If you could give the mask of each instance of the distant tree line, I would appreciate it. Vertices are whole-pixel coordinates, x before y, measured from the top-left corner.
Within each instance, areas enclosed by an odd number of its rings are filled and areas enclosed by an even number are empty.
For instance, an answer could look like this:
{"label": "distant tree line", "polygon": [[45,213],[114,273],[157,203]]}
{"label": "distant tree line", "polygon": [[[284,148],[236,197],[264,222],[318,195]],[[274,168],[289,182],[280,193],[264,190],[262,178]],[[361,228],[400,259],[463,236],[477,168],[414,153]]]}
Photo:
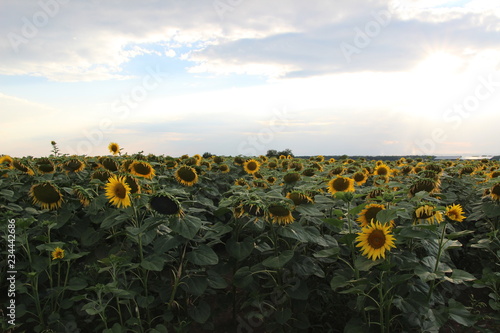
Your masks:
{"label": "distant tree line", "polygon": [[294,153],[293,155],[292,150],[287,148],[281,151],[279,151],[272,149],[267,151],[266,156],[269,157],[279,157],[280,155],[289,156],[289,155],[293,157],[294,157]]}

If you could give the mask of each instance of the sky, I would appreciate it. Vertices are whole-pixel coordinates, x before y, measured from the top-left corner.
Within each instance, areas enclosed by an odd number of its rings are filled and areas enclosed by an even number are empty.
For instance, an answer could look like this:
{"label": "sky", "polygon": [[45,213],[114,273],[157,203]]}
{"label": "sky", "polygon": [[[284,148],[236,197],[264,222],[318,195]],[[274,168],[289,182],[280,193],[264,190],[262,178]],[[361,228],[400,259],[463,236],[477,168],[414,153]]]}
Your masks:
{"label": "sky", "polygon": [[250,156],[264,154],[270,149],[291,149],[295,155],[393,155],[500,154],[500,2],[487,0],[444,1],[440,0],[318,0],[312,1],[292,0],[1,0],[0,7],[0,153],[15,156],[49,156],[54,140],[62,153],[93,156],[110,154],[106,146],[115,141],[130,155],[139,152],[173,156],[203,154]]}

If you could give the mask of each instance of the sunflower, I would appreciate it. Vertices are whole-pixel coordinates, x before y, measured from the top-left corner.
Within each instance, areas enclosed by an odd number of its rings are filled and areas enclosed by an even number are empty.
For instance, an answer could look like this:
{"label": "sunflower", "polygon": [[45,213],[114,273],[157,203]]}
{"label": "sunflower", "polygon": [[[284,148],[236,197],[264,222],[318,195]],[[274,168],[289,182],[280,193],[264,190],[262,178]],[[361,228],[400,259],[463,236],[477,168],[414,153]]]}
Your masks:
{"label": "sunflower", "polygon": [[292,162],[290,165],[290,169],[293,169],[298,172],[298,171],[302,171],[303,169],[303,164],[299,162]]}
{"label": "sunflower", "polygon": [[103,157],[105,158],[100,158],[100,164],[106,169],[112,172],[114,172],[118,170],[118,165],[113,159],[108,157]]}
{"label": "sunflower", "polygon": [[376,197],[380,197],[383,196],[384,192],[382,189],[378,188],[376,188],[368,193],[366,199],[369,200],[373,200],[378,198]]}
{"label": "sunflower", "polygon": [[[357,219],[357,222],[359,222],[361,226],[361,227],[365,227],[369,225],[372,221],[377,221],[376,217],[377,213],[383,210],[385,210],[385,206],[381,204],[368,204],[360,213]],[[391,221],[392,225],[393,221]]]}
{"label": "sunflower", "polygon": [[476,169],[474,167],[470,166],[466,166],[462,168],[458,171],[459,175],[469,175],[473,174]]}
{"label": "sunflower", "polygon": [[296,172],[289,172],[291,173],[287,173],[283,178],[285,183],[289,184],[292,183],[299,181],[301,178],[300,174]]}
{"label": "sunflower", "polygon": [[92,194],[86,189],[79,185],[75,185],[72,187],[73,193],[79,200],[81,204],[85,207],[89,206],[90,203],[93,198]]}
{"label": "sunflower", "polygon": [[48,158],[41,158],[35,161],[35,163],[36,167],[40,173],[45,174],[53,173],[55,171],[55,167],[52,161]]}
{"label": "sunflower", "polygon": [[276,182],[277,178],[273,176],[270,176],[266,178],[267,182],[272,185],[273,184]]}
{"label": "sunflower", "polygon": [[126,182],[124,176],[118,177],[114,175],[108,179],[108,182],[105,187],[106,192],[106,196],[109,200],[110,203],[118,207],[118,208],[123,207],[127,207],[131,205],[130,194],[131,190],[129,185]]}
{"label": "sunflower", "polygon": [[214,162],[218,164],[222,163],[224,160],[224,158],[220,156],[215,156],[213,159]]}
{"label": "sunflower", "polygon": [[134,161],[130,166],[130,173],[136,176],[143,177],[148,179],[152,179],[155,175],[155,171],[151,165],[147,162],[143,161]]}
{"label": "sunflower", "polygon": [[268,166],[269,169],[276,169],[278,166],[277,162],[273,161],[270,161],[267,166]]}
{"label": "sunflower", "polygon": [[207,170],[208,171],[210,171],[212,168],[212,164],[208,161],[202,161],[200,164],[200,166],[204,166]]}
{"label": "sunflower", "polygon": [[377,166],[374,171],[374,175],[383,176],[390,176],[392,171],[391,170],[386,164],[382,163]]}
{"label": "sunflower", "polygon": [[176,170],[175,175],[176,180],[183,185],[187,186],[191,186],[198,182],[198,176],[195,169],[189,166],[182,166]]}
{"label": "sunflower", "polygon": [[132,194],[137,193],[141,193],[141,188],[139,182],[137,178],[131,175],[125,175],[124,177],[125,182],[130,188],[130,193]]}
{"label": "sunflower", "polygon": [[128,172],[130,172],[130,167],[135,160],[133,159],[126,159],[121,163],[121,167],[123,171]]}
{"label": "sunflower", "polygon": [[267,208],[268,218],[272,220],[270,221],[273,223],[286,225],[291,223],[295,220],[294,219],[291,213],[292,209],[288,204],[284,203],[272,203],[274,204],[270,204]]}
{"label": "sunflower", "polygon": [[32,199],[33,203],[40,205],[42,209],[47,209],[51,210],[56,209],[61,207],[63,200],[62,194],[60,192],[57,187],[49,182],[42,182],[31,187],[29,194]]}
{"label": "sunflower", "polygon": [[361,185],[362,185],[366,182],[368,178],[366,174],[366,173],[359,171],[357,172],[355,172],[352,177],[354,181],[355,181],[358,186]]}
{"label": "sunflower", "polygon": [[412,173],[413,171],[413,167],[409,165],[404,165],[403,167],[402,165],[401,172],[405,175],[407,175]]}
{"label": "sunflower", "polygon": [[233,160],[234,164],[239,165],[243,165],[244,161],[245,162],[244,158],[240,156],[236,156]]}
{"label": "sunflower", "polygon": [[315,175],[316,170],[312,168],[309,168],[305,169],[302,173],[302,175],[309,177],[311,177]]}
{"label": "sunflower", "polygon": [[261,179],[257,179],[253,181],[252,180],[252,184],[254,187],[263,188],[265,189],[268,188],[268,185],[266,181]]}
{"label": "sunflower", "polygon": [[108,145],[109,152],[110,151],[113,155],[117,155],[120,154],[120,150],[121,150],[120,146],[116,143],[113,142]]}
{"label": "sunflower", "polygon": [[342,175],[345,171],[345,170],[341,165],[330,170],[328,174],[331,177],[339,175]]}
{"label": "sunflower", "polygon": [[245,185],[248,189],[249,188],[248,184],[246,180],[242,178],[240,178],[235,180],[234,185],[239,186],[245,187]]}
{"label": "sunflower", "polygon": [[494,170],[496,171],[493,171],[489,173],[488,172],[488,176],[490,179],[500,177],[500,171],[498,170]]}
{"label": "sunflower", "polygon": [[355,241],[360,243],[355,246],[357,247],[361,247],[362,255],[366,256],[367,258],[375,261],[380,258],[385,258],[385,252],[391,249],[396,247],[394,243],[395,238],[391,233],[389,225],[383,225],[379,222],[371,222],[368,226],[364,227],[355,240]]}
{"label": "sunflower", "polygon": [[416,218],[421,220],[425,220],[430,224],[439,223],[443,221],[444,220],[442,212],[437,210],[435,206],[427,204],[425,204],[415,209],[415,214]]}
{"label": "sunflower", "polygon": [[490,192],[489,194],[492,199],[496,201],[500,201],[500,183],[498,183],[494,185],[490,188]]}
{"label": "sunflower", "polygon": [[168,169],[173,169],[177,167],[178,163],[174,159],[170,159],[166,161],[165,162],[165,167]]}
{"label": "sunflower", "polygon": [[294,203],[297,206],[301,204],[313,203],[313,199],[303,192],[302,191],[294,190],[296,191],[289,192],[286,196],[286,198],[291,199]]}
{"label": "sunflower", "polygon": [[108,170],[102,169],[94,171],[91,175],[91,179],[97,179],[103,182],[105,182],[111,177],[111,173]]}
{"label": "sunflower", "polygon": [[149,204],[152,209],[157,212],[164,215],[174,215],[182,217],[184,214],[180,202],[173,196],[167,193],[160,193],[151,197]]}
{"label": "sunflower", "polygon": [[337,192],[353,192],[355,191],[354,186],[354,180],[351,178],[344,177],[340,176],[337,176],[337,177],[329,181],[327,186],[328,190],[331,194],[335,194]]}
{"label": "sunflower", "polygon": [[61,165],[62,169],[67,173],[73,172],[76,173],[81,172],[85,167],[85,165],[81,160],[74,158],[71,159],[65,162]]}
{"label": "sunflower", "polygon": [[201,160],[195,157],[191,157],[189,158],[184,160],[184,164],[187,165],[192,166],[196,166],[200,165]]}
{"label": "sunflower", "polygon": [[221,164],[219,167],[219,171],[221,171],[223,173],[229,173],[230,171],[230,167],[226,164]]}
{"label": "sunflower", "polygon": [[253,174],[258,171],[260,167],[260,163],[257,161],[253,159],[251,159],[243,163],[243,165],[244,171],[248,173],[249,174]]}
{"label": "sunflower", "polygon": [[463,214],[463,209],[461,205],[459,204],[453,204],[455,205],[447,206],[446,209],[445,215],[449,218],[454,221],[461,222],[465,219],[465,216]]}
{"label": "sunflower", "polygon": [[413,183],[409,190],[409,196],[412,197],[416,194],[421,191],[425,191],[429,193],[430,194],[436,193],[439,189],[439,181],[433,180],[434,179],[422,178],[424,179],[420,179]]}
{"label": "sunflower", "polygon": [[12,166],[16,169],[22,172],[31,176],[35,175],[34,174],[33,170],[25,165],[20,161],[16,159],[16,160],[13,161]]}
{"label": "sunflower", "polygon": [[10,169],[12,168],[13,160],[9,155],[2,155],[4,156],[0,156],[0,165],[4,166],[6,168]]}
{"label": "sunflower", "polygon": [[64,252],[65,252],[62,248],[58,247],[57,246],[54,250],[54,251],[51,252],[52,260],[61,259],[65,258],[64,257]]}

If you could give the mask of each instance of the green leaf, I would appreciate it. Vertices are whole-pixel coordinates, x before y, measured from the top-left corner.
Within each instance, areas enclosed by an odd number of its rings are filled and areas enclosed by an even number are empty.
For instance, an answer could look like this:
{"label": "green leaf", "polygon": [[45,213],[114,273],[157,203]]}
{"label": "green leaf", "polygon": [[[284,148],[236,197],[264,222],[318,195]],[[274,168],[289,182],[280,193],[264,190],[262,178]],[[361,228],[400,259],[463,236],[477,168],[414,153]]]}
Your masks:
{"label": "green leaf", "polygon": [[67,288],[68,290],[75,291],[81,290],[87,287],[87,282],[85,279],[76,277],[72,277],[69,281]]}
{"label": "green leaf", "polygon": [[447,280],[455,284],[460,284],[466,281],[473,281],[477,279],[471,274],[465,271],[458,269],[454,269],[451,275],[451,277],[446,277],[446,281]]}
{"label": "green leaf", "polygon": [[184,278],[180,287],[188,293],[195,296],[200,296],[204,293],[208,286],[208,282],[206,277],[198,276],[189,276],[191,277]]}
{"label": "green leaf", "polygon": [[211,248],[204,244],[201,244],[199,247],[190,252],[186,255],[187,259],[194,264],[202,266],[207,265],[214,265],[218,263],[219,259],[216,253]]}
{"label": "green leaf", "polygon": [[355,267],[360,271],[369,271],[372,267],[377,265],[381,263],[381,262],[386,259],[370,260],[363,256],[359,256],[361,257],[357,257],[354,263]]}
{"label": "green leaf", "polygon": [[396,218],[397,218],[397,210],[395,209],[387,209],[379,211],[376,215],[376,218],[379,222],[383,224],[387,223]]}
{"label": "green leaf", "polygon": [[348,285],[349,285],[349,279],[344,276],[340,275],[336,275],[331,279],[330,284],[331,289],[335,291],[336,289],[344,287]]}
{"label": "green leaf", "polygon": [[294,251],[290,250],[284,250],[280,255],[276,257],[271,257],[266,259],[261,263],[266,267],[272,268],[276,269],[284,267],[287,262],[291,260],[294,254]]}
{"label": "green leaf", "polygon": [[500,205],[496,204],[492,202],[485,202],[482,204],[482,208],[484,212],[487,217],[492,218],[500,216]]}
{"label": "green leaf", "polygon": [[238,241],[232,236],[226,243],[226,249],[229,254],[230,255],[235,258],[239,261],[249,256],[254,248],[254,239],[250,236],[245,238],[242,242]]}
{"label": "green leaf", "polygon": [[206,322],[210,316],[211,312],[210,305],[209,307],[208,303],[202,300],[197,306],[193,307],[189,307],[187,311],[189,316],[195,321],[198,323],[202,324]]}
{"label": "green leaf", "polygon": [[464,305],[458,302],[451,298],[448,303],[449,305],[448,311],[451,319],[462,325],[469,327],[473,325],[477,320],[476,316],[470,313]]}
{"label": "green leaf", "polygon": [[182,219],[172,219],[170,223],[171,229],[179,234],[185,238],[190,240],[194,239],[194,238],[200,229],[202,225],[202,221],[198,218],[193,216],[188,215]]}
{"label": "green leaf", "polygon": [[340,253],[340,248],[338,247],[333,247],[335,248],[330,248],[319,251],[313,254],[314,257],[317,258],[329,258],[334,257],[334,258],[338,257],[339,251]]}
{"label": "green leaf", "polygon": [[164,263],[164,259],[157,255],[154,254],[146,258],[141,262],[140,266],[147,270],[154,271],[160,271],[163,269]]}
{"label": "green leaf", "polygon": [[253,276],[251,271],[249,267],[248,266],[244,266],[244,267],[239,268],[235,273],[233,277],[233,282],[236,287],[240,288],[244,288],[251,284],[253,281]]}

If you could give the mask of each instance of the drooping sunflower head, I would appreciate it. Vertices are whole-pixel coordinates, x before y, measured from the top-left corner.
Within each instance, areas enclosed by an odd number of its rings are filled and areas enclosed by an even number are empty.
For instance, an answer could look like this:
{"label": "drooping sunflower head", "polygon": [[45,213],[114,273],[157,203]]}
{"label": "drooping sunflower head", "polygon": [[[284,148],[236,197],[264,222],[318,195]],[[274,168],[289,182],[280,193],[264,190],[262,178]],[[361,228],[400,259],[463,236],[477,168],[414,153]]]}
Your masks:
{"label": "drooping sunflower head", "polygon": [[435,180],[426,178],[425,178],[417,180],[413,183],[409,190],[409,196],[412,197],[419,192],[424,191],[428,192],[429,194],[433,194],[437,192],[439,189],[439,182]]}
{"label": "drooping sunflower head", "polygon": [[368,193],[366,199],[369,200],[373,200],[379,198],[377,197],[382,197],[384,194],[384,190],[380,188],[376,188]]}
{"label": "drooping sunflower head", "polygon": [[162,193],[158,193],[151,197],[149,204],[152,210],[164,215],[174,215],[182,217],[184,214],[179,200],[170,194],[165,192],[160,192]]}
{"label": "drooping sunflower head", "polygon": [[307,195],[307,194],[302,191],[297,190],[293,190],[295,191],[289,192],[286,196],[286,198],[291,199],[294,203],[297,206],[303,204],[312,203],[313,201],[313,199]]}
{"label": "drooping sunflower head", "polygon": [[85,164],[80,160],[75,158],[73,158],[67,161],[62,164],[62,169],[67,173],[73,172],[76,173],[80,172],[85,168]]}
{"label": "drooping sunflower head", "polygon": [[126,159],[122,162],[121,166],[122,170],[127,173],[130,172],[130,166],[136,161],[133,159]]}
{"label": "drooping sunflower head", "polygon": [[416,209],[414,213],[417,220],[423,220],[430,224],[439,223],[441,223],[444,219],[443,215],[441,211],[437,210],[435,206],[430,204],[425,204],[420,206]]}
{"label": "drooping sunflower head", "polygon": [[5,169],[9,169],[13,168],[13,158],[8,155],[4,155],[0,156],[0,167]]}
{"label": "drooping sunflower head", "polygon": [[275,203],[271,203],[266,210],[268,218],[273,223],[280,224],[284,225],[292,223],[294,219],[292,212],[293,207],[289,204],[285,202],[279,202]]}
{"label": "drooping sunflower head", "polygon": [[220,164],[222,165],[219,165],[218,169],[223,173],[228,173],[230,172],[230,168],[229,165],[225,164]]}
{"label": "drooping sunflower head", "polygon": [[64,252],[66,251],[59,247],[57,247],[51,252],[52,260],[63,259],[64,257]]}
{"label": "drooping sunflower head", "polygon": [[432,163],[433,164],[428,164],[425,166],[425,170],[430,170],[436,172],[438,174],[442,173],[443,171],[443,167],[438,164]]}
{"label": "drooping sunflower head", "polygon": [[288,184],[294,183],[300,180],[301,178],[300,174],[296,172],[288,172],[283,178],[284,182]]}
{"label": "drooping sunflower head", "polygon": [[104,169],[94,171],[91,175],[91,179],[97,179],[103,182],[105,182],[111,177],[111,173],[108,170]]}
{"label": "drooping sunflower head", "polygon": [[268,184],[265,180],[261,179],[254,179],[256,180],[252,181],[252,185],[255,187],[262,188],[268,188]]}
{"label": "drooping sunflower head", "polygon": [[314,156],[314,160],[318,162],[323,162],[325,159],[323,155],[319,155],[315,157]]}
{"label": "drooping sunflower head", "polygon": [[238,178],[240,179],[236,179],[234,183],[237,186],[248,187],[248,184],[246,180],[242,178]]}
{"label": "drooping sunflower head", "polygon": [[36,167],[40,173],[45,174],[53,173],[55,171],[55,167],[52,161],[48,158],[38,158],[35,163]]}
{"label": "drooping sunflower head", "polygon": [[294,162],[290,163],[289,167],[295,171],[300,172],[298,171],[302,171],[304,167],[302,163],[298,162]]}
{"label": "drooping sunflower head", "polygon": [[116,155],[120,154],[120,147],[117,143],[111,142],[108,146],[109,151],[114,155]]}
{"label": "drooping sunflower head", "polygon": [[491,172],[488,175],[489,178],[491,179],[495,178],[500,177],[500,170],[495,170]]}
{"label": "drooping sunflower head", "polygon": [[118,207],[118,208],[123,207],[127,207],[131,205],[130,193],[131,191],[130,186],[126,182],[124,176],[118,177],[114,175],[108,179],[108,182],[105,187],[106,194],[105,194],[111,204]]}
{"label": "drooping sunflower head", "polygon": [[476,170],[477,169],[472,166],[466,166],[462,168],[458,171],[459,175],[469,175],[473,174]]}
{"label": "drooping sunflower head", "polygon": [[126,184],[130,187],[130,193],[133,194],[137,193],[141,193],[141,187],[138,179],[135,177],[129,174],[125,174],[127,175],[124,175],[124,180]]}
{"label": "drooping sunflower head", "polygon": [[116,161],[111,158],[107,157],[103,157],[99,159],[100,164],[106,169],[112,172],[113,172],[117,171],[119,167]]}
{"label": "drooping sunflower head", "polygon": [[63,201],[63,197],[60,191],[56,186],[49,182],[42,182],[31,187],[29,194],[32,199],[33,203],[37,204],[43,209],[47,209],[52,210],[57,209],[61,207]]}
{"label": "drooping sunflower head", "polygon": [[311,168],[318,170],[320,172],[324,171],[323,170],[323,168],[322,164],[321,164],[317,162],[313,162],[308,166]]}
{"label": "drooping sunflower head", "polygon": [[33,176],[34,175],[34,171],[30,168],[28,167],[19,160],[17,159],[16,159],[12,162],[12,166],[23,173]]}
{"label": "drooping sunflower head", "polygon": [[402,166],[400,170],[402,174],[407,175],[412,173],[413,171],[413,167],[410,165],[405,165],[403,166]]}
{"label": "drooping sunflower head", "polygon": [[233,163],[237,165],[244,165],[242,164],[246,161],[245,160],[244,158],[240,156],[236,156],[233,160]]}
{"label": "drooping sunflower head", "polygon": [[357,185],[362,185],[367,181],[368,177],[366,173],[359,171],[357,172],[355,172],[352,177],[354,181],[355,181]]}
{"label": "drooping sunflower head", "polygon": [[302,173],[302,175],[309,177],[311,177],[315,175],[316,171],[316,169],[312,168],[309,168],[305,169]]}
{"label": "drooping sunflower head", "polygon": [[196,166],[200,165],[201,159],[199,159],[194,156],[184,160],[183,163],[183,164],[191,166]]}
{"label": "drooping sunflower head", "polygon": [[270,176],[266,178],[267,182],[272,185],[273,184],[277,181],[277,178],[273,176]]}
{"label": "drooping sunflower head", "polygon": [[85,207],[89,206],[89,205],[93,198],[93,196],[90,191],[79,185],[74,185],[72,188],[73,193],[79,200],[81,204]]}
{"label": "drooping sunflower head", "polygon": [[139,177],[143,177],[148,179],[152,179],[155,175],[155,171],[152,166],[148,162],[142,161],[134,161],[130,166],[130,173],[134,175]]}
{"label": "drooping sunflower head", "polygon": [[452,204],[454,205],[447,206],[446,209],[445,214],[450,220],[454,221],[461,222],[466,218],[464,214],[462,206],[459,204]]}
{"label": "drooping sunflower head", "polygon": [[214,162],[218,164],[222,163],[223,161],[224,163],[224,158],[220,156],[215,156],[213,159]]}
{"label": "drooping sunflower head", "polygon": [[195,169],[189,166],[184,165],[177,169],[175,173],[175,177],[178,182],[183,185],[188,186],[193,186],[194,184],[198,182],[198,175]]}
{"label": "drooping sunflower head", "polygon": [[328,174],[331,177],[339,175],[341,175],[345,172],[345,168],[341,166],[339,166],[331,169]]}
{"label": "drooping sunflower head", "polygon": [[276,169],[278,166],[277,162],[275,161],[269,161],[267,165],[269,169]]}
{"label": "drooping sunflower head", "polygon": [[200,166],[201,166],[205,167],[207,171],[210,171],[212,168],[212,163],[208,161],[204,160],[205,161],[201,161]]}
{"label": "drooping sunflower head", "polygon": [[260,168],[260,164],[257,160],[253,159],[251,159],[244,162],[243,167],[244,171],[249,174],[253,174],[257,172],[258,172],[259,168]]}
{"label": "drooping sunflower head", "polygon": [[354,180],[351,178],[339,176],[336,177],[329,181],[327,186],[328,190],[331,194],[335,194],[337,192],[353,192],[355,191],[354,186]]}
{"label": "drooping sunflower head", "polygon": [[365,207],[360,213],[357,219],[357,222],[359,222],[361,227],[365,227],[367,226],[372,222],[376,222],[377,220],[376,215],[377,217],[377,213],[385,209],[385,206],[381,204],[369,204],[365,206]]}
{"label": "drooping sunflower head", "polygon": [[495,183],[490,189],[489,196],[495,201],[500,201],[500,183]]}
{"label": "drooping sunflower head", "polygon": [[372,222],[361,230],[355,241],[359,243],[355,247],[361,247],[362,255],[374,261],[380,258],[385,258],[386,252],[396,247],[394,243],[395,239],[390,230],[390,225],[383,225],[379,222]]}

